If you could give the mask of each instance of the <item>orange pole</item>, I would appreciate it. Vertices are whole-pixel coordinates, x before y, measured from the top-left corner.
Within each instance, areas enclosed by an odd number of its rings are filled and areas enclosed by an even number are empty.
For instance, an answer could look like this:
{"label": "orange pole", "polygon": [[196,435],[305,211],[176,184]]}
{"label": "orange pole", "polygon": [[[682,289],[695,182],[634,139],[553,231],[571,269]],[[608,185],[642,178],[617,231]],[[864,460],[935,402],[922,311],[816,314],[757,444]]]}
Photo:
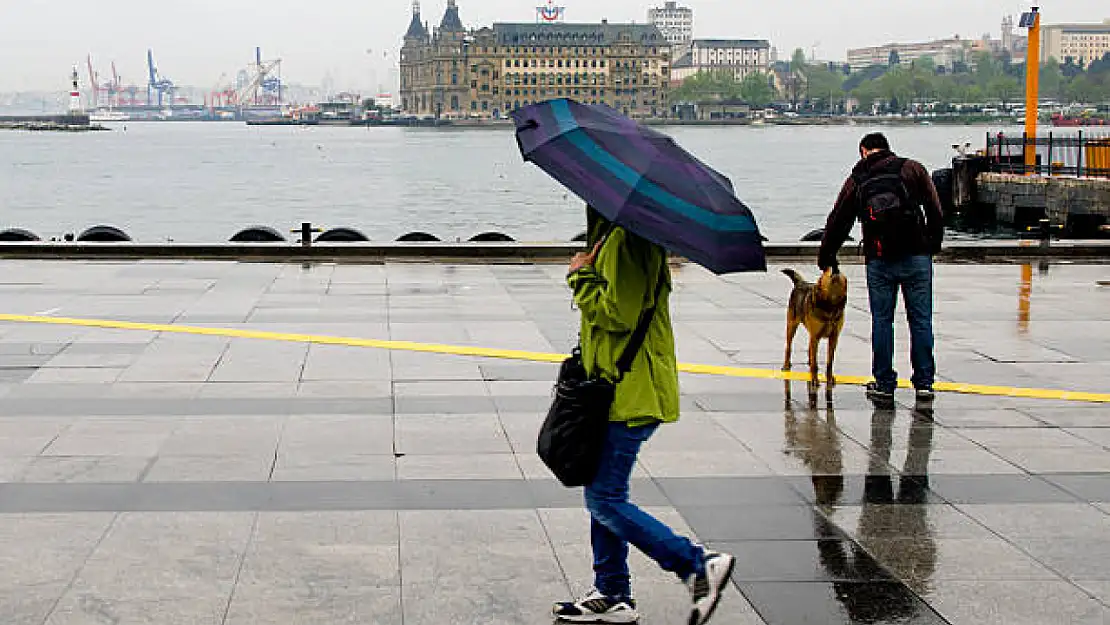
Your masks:
{"label": "orange pole", "polygon": [[1022,279],[1019,294],[1018,328],[1019,334],[1027,334],[1029,330],[1032,288],[1033,268],[1031,264],[1026,264],[1022,266]]}
{"label": "orange pole", "polygon": [[1032,22],[1029,28],[1029,34],[1026,64],[1026,98],[1025,137],[1033,143],[1027,143],[1024,148],[1025,164],[1026,172],[1030,174],[1035,173],[1036,161],[1036,143],[1039,108],[1039,82],[1041,39],[1041,17],[1038,7],[1032,7]]}

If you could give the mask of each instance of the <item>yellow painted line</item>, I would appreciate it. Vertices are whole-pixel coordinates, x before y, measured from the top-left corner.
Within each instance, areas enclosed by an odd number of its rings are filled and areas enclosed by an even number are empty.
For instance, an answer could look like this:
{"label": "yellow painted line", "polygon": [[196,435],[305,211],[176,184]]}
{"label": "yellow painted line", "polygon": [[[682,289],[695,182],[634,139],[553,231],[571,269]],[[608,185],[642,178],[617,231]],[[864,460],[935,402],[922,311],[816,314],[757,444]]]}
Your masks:
{"label": "yellow painted line", "polygon": [[[539,362],[560,363],[567,357],[563,354],[415,342],[245,330],[107,320],[25,315],[0,314],[0,322],[23,323],[113,329],[206,336],[358,347],[389,350]],[[1110,403],[1110,393],[1099,393],[941,382],[934,385],[936,391],[962,394],[1099,403]],[[810,378],[807,372],[692,364],[679,364],[679,371],[694,374],[753,379],[806,381]],[[837,375],[837,384],[862,386],[870,381],[871,377]],[[911,388],[910,382],[902,379],[898,384],[904,388]]]}

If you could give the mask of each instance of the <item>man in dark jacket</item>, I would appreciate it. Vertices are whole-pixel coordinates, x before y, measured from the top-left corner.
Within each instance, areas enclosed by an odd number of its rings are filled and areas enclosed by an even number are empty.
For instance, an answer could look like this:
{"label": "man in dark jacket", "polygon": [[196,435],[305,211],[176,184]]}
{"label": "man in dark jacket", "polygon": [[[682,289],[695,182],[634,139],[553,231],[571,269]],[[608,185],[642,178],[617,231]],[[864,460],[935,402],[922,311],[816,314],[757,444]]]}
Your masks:
{"label": "man in dark jacket", "polygon": [[899,287],[903,294],[911,336],[912,381],[919,399],[932,400],[935,375],[934,344],[932,324],[932,255],[940,250],[944,232],[943,214],[938,194],[927,170],[917,161],[900,158],[892,152],[886,136],[876,133],[865,136],[860,144],[861,160],[845,182],[827,222],[818,262],[821,269],[836,265],[837,254],[858,218],[862,222],[872,325],[873,371],[875,381],[867,386],[871,399],[892,400],[898,375],[893,368],[894,334],[893,323]]}

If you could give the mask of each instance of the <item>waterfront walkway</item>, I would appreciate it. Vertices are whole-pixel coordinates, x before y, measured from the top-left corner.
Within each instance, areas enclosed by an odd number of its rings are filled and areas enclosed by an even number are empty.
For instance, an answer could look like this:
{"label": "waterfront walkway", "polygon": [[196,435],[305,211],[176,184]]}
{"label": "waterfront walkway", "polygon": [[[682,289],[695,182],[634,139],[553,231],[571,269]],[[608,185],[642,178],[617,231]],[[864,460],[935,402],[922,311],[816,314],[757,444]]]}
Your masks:
{"label": "waterfront walkway", "polygon": [[[573,345],[576,321],[559,265],[395,264],[372,266],[154,262],[87,263],[0,261],[0,589],[0,624],[514,624],[548,623],[549,602],[580,592],[590,581],[588,528],[579,493],[559,488],[532,452],[556,367],[550,360]],[[1014,265],[959,265],[937,269],[938,360],[949,389],[931,406],[916,406],[904,390],[896,410],[874,409],[852,383],[809,399],[805,383],[778,381],[789,280],[777,272],[716,278],[693,266],[677,269],[674,313],[680,360],[709,375],[682,374],[684,421],[659,431],[633,476],[637,500],[672,524],[738,556],[736,582],[714,622],[722,625],[879,623],[999,625],[1110,623],[1110,316],[1110,266],[1053,265],[1046,274]],[[633,569],[646,625],[685,623],[684,589],[636,553]],[[850,383],[867,373],[869,325],[861,267],[847,267],[853,298],[837,367]],[[793,361],[805,361],[800,339]]]}

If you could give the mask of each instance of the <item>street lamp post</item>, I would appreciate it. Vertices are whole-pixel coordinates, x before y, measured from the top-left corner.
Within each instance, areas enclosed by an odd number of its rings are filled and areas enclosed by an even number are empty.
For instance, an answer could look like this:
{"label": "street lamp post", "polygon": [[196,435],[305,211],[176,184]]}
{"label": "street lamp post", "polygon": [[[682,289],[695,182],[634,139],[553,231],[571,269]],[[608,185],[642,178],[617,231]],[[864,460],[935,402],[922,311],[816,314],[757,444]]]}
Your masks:
{"label": "street lamp post", "polygon": [[1036,141],[1039,110],[1039,88],[1041,17],[1038,7],[1034,6],[1031,11],[1022,15],[1020,25],[1029,29],[1029,34],[1026,64],[1026,100],[1025,133],[1026,141],[1024,146],[1025,166],[1026,173],[1035,173],[1036,167]]}

